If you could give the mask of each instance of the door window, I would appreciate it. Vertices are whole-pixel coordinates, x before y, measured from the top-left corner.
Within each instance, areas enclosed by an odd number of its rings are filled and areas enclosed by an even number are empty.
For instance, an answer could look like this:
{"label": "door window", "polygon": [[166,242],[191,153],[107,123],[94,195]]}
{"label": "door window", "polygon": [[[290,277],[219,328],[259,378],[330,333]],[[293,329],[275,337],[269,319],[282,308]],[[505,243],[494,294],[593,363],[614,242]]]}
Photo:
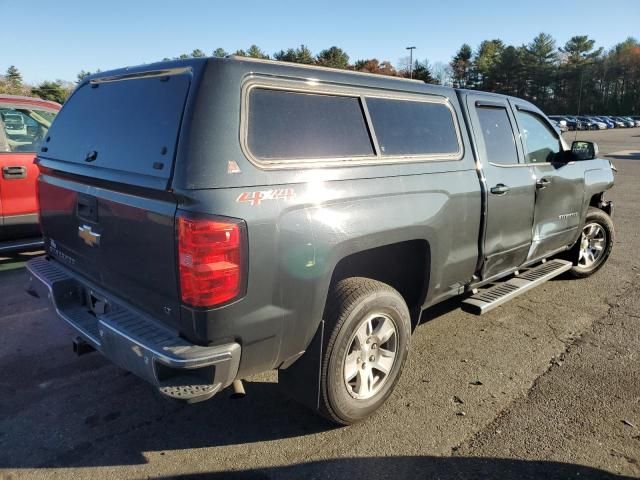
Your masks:
{"label": "door window", "polygon": [[487,158],[489,162],[496,164],[503,165],[518,164],[518,159],[516,145],[510,120],[505,107],[491,107],[478,107],[477,112],[479,119],[485,145]]}
{"label": "door window", "polygon": [[536,115],[530,112],[518,110],[517,116],[524,148],[525,152],[525,161],[528,163],[544,163],[553,162],[558,154],[562,149],[558,136],[549,125]]}

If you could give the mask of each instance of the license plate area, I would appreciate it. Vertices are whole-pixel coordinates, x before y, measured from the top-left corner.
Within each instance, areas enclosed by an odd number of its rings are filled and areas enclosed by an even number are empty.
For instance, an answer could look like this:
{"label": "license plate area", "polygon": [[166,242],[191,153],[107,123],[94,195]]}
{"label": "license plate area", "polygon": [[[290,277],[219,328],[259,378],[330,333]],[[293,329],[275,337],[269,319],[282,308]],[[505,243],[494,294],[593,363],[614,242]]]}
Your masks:
{"label": "license plate area", "polygon": [[84,303],[88,308],[89,313],[93,314],[96,318],[108,312],[110,307],[109,303],[106,298],[105,298],[91,289],[89,288],[83,288],[84,292],[83,299],[84,297]]}

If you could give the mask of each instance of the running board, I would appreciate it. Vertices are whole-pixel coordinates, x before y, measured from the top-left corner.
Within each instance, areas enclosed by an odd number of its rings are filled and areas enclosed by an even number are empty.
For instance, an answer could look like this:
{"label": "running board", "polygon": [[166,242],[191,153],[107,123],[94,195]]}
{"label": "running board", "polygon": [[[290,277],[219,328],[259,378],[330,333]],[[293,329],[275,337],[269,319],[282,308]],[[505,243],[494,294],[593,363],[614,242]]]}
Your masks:
{"label": "running board", "polygon": [[571,269],[573,265],[570,261],[555,259],[541,264],[535,267],[521,270],[519,274],[504,282],[495,284],[489,288],[483,290],[463,301],[462,306],[463,310],[474,314],[481,315],[497,307],[539,285]]}

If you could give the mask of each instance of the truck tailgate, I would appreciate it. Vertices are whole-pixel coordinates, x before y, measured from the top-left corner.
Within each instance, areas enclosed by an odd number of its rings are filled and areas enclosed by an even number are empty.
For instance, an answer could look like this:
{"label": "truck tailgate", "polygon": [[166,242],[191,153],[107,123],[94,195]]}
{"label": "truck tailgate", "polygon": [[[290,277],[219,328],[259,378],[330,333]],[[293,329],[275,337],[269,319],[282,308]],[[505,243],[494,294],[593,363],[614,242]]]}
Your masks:
{"label": "truck tailgate", "polygon": [[176,203],[172,195],[168,193],[151,198],[139,192],[132,194],[88,185],[76,179],[64,178],[46,173],[40,176],[39,187],[41,221],[47,252],[66,266],[99,285],[105,290],[172,326],[177,326],[179,319],[179,293],[176,276],[175,237],[174,219]]}

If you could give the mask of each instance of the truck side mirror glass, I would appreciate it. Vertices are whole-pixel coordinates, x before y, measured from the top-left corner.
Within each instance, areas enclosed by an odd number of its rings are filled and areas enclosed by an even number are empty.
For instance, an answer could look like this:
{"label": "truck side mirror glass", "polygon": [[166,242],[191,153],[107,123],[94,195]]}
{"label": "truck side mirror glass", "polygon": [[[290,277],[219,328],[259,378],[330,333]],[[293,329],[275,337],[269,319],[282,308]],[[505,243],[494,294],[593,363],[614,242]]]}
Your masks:
{"label": "truck side mirror glass", "polygon": [[581,141],[574,141],[572,144],[571,151],[576,160],[590,160],[596,158],[598,154],[598,147],[595,142]]}

